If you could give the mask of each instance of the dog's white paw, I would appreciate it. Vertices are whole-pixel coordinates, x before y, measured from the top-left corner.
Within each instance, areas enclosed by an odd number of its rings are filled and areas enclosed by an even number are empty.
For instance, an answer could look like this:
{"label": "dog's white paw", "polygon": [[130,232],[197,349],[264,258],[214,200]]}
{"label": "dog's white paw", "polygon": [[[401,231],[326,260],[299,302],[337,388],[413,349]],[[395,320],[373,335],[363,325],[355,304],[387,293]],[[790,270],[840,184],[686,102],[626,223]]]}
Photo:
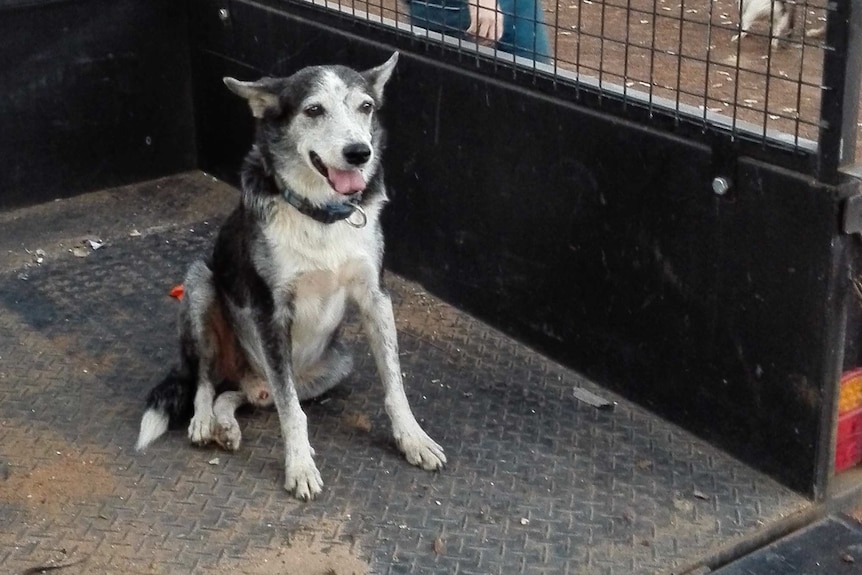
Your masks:
{"label": "dog's white paw", "polygon": [[196,445],[205,445],[212,441],[215,424],[215,419],[212,413],[203,413],[197,412],[192,419],[188,429],[188,435],[191,442]]}
{"label": "dog's white paw", "polygon": [[442,469],[445,465],[447,461],[442,447],[434,441],[419,427],[415,432],[396,435],[395,440],[398,447],[404,454],[408,462],[429,471]]}
{"label": "dog's white paw", "polygon": [[228,451],[235,451],[239,449],[241,442],[242,436],[237,420],[224,420],[218,419],[213,434],[213,440],[224,449]]}
{"label": "dog's white paw", "polygon": [[290,492],[297,498],[301,500],[307,501],[312,499],[322,491],[323,483],[319,472],[312,458],[310,456],[306,458],[293,459],[287,463],[285,471],[285,489]]}

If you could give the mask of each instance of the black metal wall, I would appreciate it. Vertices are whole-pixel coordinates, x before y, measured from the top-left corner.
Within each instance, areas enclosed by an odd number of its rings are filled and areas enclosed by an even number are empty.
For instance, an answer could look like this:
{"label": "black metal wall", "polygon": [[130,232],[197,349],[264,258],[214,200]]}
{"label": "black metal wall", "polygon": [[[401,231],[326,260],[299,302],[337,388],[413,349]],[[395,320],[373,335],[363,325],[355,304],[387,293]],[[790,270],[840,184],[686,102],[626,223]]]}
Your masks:
{"label": "black metal wall", "polygon": [[[837,230],[843,193],[801,175],[650,130],[418,55],[415,41],[366,24],[356,36],[348,19],[288,3],[191,1],[192,51],[200,157],[204,169],[232,180],[250,140],[251,125],[244,105],[222,87],[222,75],[251,79],[264,74],[287,74],[305,65],[337,62],[366,67],[383,61],[394,45],[404,49],[384,112],[392,143],[385,163],[393,201],[387,214],[388,264],[434,292],[717,443],[797,489],[821,496],[829,475],[835,391],[843,339],[847,245]],[[718,175],[734,181],[729,195],[714,195],[710,182]],[[229,18],[218,18],[219,8],[229,9]]]}
{"label": "black metal wall", "polygon": [[168,0],[0,0],[0,209],[52,200],[86,191],[152,178],[195,167],[195,158],[185,3]]}

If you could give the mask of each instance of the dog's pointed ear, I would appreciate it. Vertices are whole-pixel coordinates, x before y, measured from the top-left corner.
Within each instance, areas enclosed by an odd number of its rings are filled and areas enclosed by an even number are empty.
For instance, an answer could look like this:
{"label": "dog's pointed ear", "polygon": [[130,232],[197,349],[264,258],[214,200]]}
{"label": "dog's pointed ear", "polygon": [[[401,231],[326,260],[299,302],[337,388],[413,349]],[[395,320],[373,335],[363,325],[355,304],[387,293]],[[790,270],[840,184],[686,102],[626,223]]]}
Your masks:
{"label": "dog's pointed ear", "polygon": [[378,105],[382,104],[383,98],[384,88],[391,76],[399,57],[399,54],[396,50],[386,62],[379,66],[365,71],[361,73],[371,87],[372,93]]}
{"label": "dog's pointed ear", "polygon": [[242,82],[230,77],[226,77],[222,80],[231,91],[247,100],[252,111],[252,115],[256,118],[262,118],[267,115],[280,113],[280,107],[278,95],[274,90],[272,83],[267,81],[269,79],[262,79],[257,82]]}

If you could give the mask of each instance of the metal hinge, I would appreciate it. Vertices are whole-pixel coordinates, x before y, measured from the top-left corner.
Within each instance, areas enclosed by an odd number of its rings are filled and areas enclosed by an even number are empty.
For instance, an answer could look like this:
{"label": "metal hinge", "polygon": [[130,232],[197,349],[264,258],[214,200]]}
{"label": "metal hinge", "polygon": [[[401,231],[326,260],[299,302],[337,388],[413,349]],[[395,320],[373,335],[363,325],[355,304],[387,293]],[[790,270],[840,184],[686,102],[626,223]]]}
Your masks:
{"label": "metal hinge", "polygon": [[841,170],[844,174],[855,180],[855,190],[850,196],[845,199],[843,207],[842,224],[842,232],[846,234],[862,234],[862,165],[857,164]]}
{"label": "metal hinge", "polygon": [[844,203],[842,223],[842,232],[846,234],[862,234],[862,192],[846,199]]}

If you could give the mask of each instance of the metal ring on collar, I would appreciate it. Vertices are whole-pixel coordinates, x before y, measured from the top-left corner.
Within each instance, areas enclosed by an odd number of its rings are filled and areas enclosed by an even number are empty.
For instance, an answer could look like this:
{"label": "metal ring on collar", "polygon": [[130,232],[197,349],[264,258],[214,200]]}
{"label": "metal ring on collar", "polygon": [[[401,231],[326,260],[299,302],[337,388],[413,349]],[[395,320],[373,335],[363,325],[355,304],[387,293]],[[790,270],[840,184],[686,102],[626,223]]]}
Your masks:
{"label": "metal ring on collar", "polygon": [[[350,225],[355,228],[363,228],[367,223],[367,216],[364,210],[357,204],[351,204],[353,208],[353,213],[347,217],[346,222]],[[355,214],[360,214],[360,221],[356,222],[352,221]]]}

